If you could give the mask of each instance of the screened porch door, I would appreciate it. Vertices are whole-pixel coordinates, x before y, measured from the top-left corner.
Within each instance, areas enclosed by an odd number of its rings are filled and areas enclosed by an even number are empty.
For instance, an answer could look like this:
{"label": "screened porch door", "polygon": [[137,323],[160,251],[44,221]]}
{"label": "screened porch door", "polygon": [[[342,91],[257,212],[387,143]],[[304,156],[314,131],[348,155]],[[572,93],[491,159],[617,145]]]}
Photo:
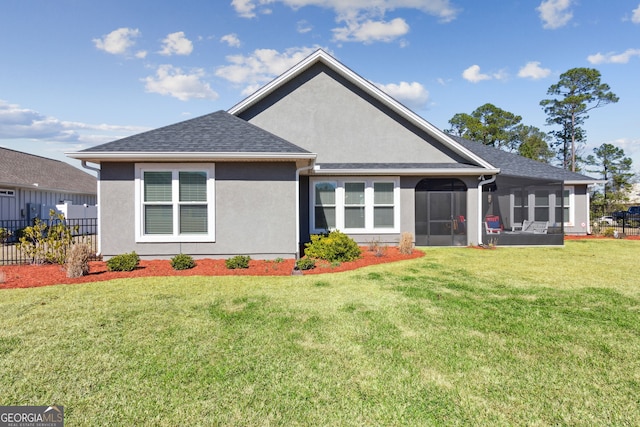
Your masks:
{"label": "screened porch door", "polygon": [[466,217],[466,186],[458,180],[442,179],[422,180],[416,188],[416,244],[424,246],[463,246],[467,244]]}

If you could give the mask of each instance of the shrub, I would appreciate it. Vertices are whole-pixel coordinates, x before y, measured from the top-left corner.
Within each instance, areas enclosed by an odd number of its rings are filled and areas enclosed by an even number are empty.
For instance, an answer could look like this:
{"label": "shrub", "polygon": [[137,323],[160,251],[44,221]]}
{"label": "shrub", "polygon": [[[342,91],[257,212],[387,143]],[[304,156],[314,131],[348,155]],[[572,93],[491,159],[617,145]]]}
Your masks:
{"label": "shrub", "polygon": [[8,229],[2,228],[0,226],[0,243],[4,243],[11,237],[12,233]]}
{"label": "shrub", "polygon": [[71,247],[68,251],[66,259],[66,269],[68,278],[74,278],[83,276],[89,274],[89,260],[92,255],[92,250],[89,245],[83,243],[79,243],[71,246]]}
{"label": "shrub", "polygon": [[24,252],[27,257],[31,258],[31,262],[37,264],[49,263],[64,264],[66,261],[66,253],[73,243],[73,232],[77,232],[79,226],[70,227],[66,224],[64,215],[60,213],[56,214],[54,210],[50,210],[49,214],[50,216],[48,223],[38,218],[36,218],[33,226],[26,227],[20,231],[20,242],[18,246],[19,250]]}
{"label": "shrub", "polygon": [[314,259],[305,257],[300,259],[296,261],[296,268],[299,270],[310,270],[315,268],[316,264]]}
{"label": "shrub", "polygon": [[140,259],[138,255],[134,252],[127,254],[123,254],[115,256],[110,259],[106,262],[108,271],[132,271],[138,266]]}
{"label": "shrub", "polygon": [[406,255],[410,255],[413,251],[414,246],[413,245],[413,234],[408,232],[402,232],[398,248],[400,253]]}
{"label": "shrub", "polygon": [[603,229],[602,235],[605,237],[614,237],[614,228],[610,227]]}
{"label": "shrub", "polygon": [[237,255],[229,259],[225,260],[225,264],[228,269],[245,269],[249,267],[249,261],[251,260],[250,256]]}
{"label": "shrub", "polygon": [[346,262],[358,259],[361,255],[361,249],[355,241],[345,234],[338,231],[331,231],[329,234],[317,235],[311,235],[311,242],[305,244],[305,253],[307,257],[320,259],[332,262]]}
{"label": "shrub", "polygon": [[173,269],[178,270],[184,270],[193,268],[196,264],[193,258],[186,254],[178,254],[171,259],[171,265]]}

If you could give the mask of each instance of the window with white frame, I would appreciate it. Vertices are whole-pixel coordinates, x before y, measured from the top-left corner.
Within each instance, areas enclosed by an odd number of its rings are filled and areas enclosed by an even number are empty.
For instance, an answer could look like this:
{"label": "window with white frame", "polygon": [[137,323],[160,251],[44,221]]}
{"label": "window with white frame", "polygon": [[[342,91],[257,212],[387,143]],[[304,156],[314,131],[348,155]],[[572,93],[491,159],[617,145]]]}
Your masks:
{"label": "window with white frame", "polygon": [[15,195],[15,190],[9,189],[1,189],[0,187],[0,196],[10,197],[14,197]]}
{"label": "window with white frame", "polygon": [[189,242],[214,241],[214,166],[209,164],[178,165],[174,164],[138,164],[136,168],[136,231],[137,241],[146,242]]}
{"label": "window with white frame", "polygon": [[313,180],[311,184],[313,215],[311,222],[312,232],[320,232],[331,229],[336,229],[353,233],[370,233],[399,232],[399,180],[396,176],[391,178],[359,179]]}

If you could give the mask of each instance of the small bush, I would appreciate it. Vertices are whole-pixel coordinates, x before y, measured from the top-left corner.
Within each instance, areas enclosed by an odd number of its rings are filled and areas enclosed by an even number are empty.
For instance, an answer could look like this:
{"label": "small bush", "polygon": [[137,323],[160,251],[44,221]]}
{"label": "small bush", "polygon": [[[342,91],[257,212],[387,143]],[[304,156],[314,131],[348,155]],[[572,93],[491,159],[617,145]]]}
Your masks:
{"label": "small bush", "polygon": [[194,260],[190,255],[184,254],[178,254],[171,259],[171,265],[174,270],[184,270],[194,268],[196,264]]}
{"label": "small bush", "polygon": [[249,261],[251,260],[250,256],[237,255],[229,259],[225,260],[225,264],[228,269],[245,269],[249,267]]}
{"label": "small bush", "polygon": [[12,235],[11,231],[7,230],[9,229],[1,228],[0,226],[0,243],[5,243]]}
{"label": "small bush", "polygon": [[68,278],[76,278],[89,274],[89,260],[92,255],[92,249],[86,243],[79,243],[71,246],[67,253],[66,260],[66,270]]}
{"label": "small bush", "polygon": [[118,255],[113,257],[106,262],[108,271],[132,271],[138,266],[140,259],[138,255],[134,252],[130,252],[132,253]]}
{"label": "small bush", "polygon": [[406,232],[402,232],[398,248],[400,253],[406,255],[410,255],[413,251],[414,248],[413,243],[413,237],[412,233]]}
{"label": "small bush", "polygon": [[355,241],[345,234],[338,231],[332,231],[328,234],[322,235],[311,235],[311,242],[305,244],[305,253],[307,257],[325,260],[331,262],[346,262],[358,259],[361,255],[361,249]]}
{"label": "small bush", "polygon": [[311,258],[306,258],[306,257],[300,259],[296,261],[296,268],[299,270],[310,270],[315,268],[316,264],[315,260]]}
{"label": "small bush", "polygon": [[614,232],[615,232],[614,228],[610,227],[606,227],[602,232],[602,235],[605,237],[614,237]]}

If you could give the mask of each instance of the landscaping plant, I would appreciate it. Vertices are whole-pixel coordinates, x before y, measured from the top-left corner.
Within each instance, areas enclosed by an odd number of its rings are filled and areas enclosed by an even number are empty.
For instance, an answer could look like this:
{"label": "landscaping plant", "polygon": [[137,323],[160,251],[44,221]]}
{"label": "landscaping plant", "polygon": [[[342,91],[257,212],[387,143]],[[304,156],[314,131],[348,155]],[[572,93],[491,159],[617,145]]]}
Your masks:
{"label": "landscaping plant", "polygon": [[173,269],[178,270],[184,270],[194,268],[196,264],[194,260],[190,255],[184,254],[178,254],[171,259],[171,265]]}
{"label": "landscaping plant", "polygon": [[225,264],[228,269],[245,269],[249,267],[249,261],[251,260],[250,256],[237,255],[229,259],[225,260]]}
{"label": "landscaping plant", "polygon": [[89,245],[83,243],[79,243],[71,246],[67,253],[66,266],[67,277],[74,278],[83,276],[89,273],[89,260],[92,255],[92,251]]}
{"label": "landscaping plant", "polygon": [[338,231],[332,231],[328,234],[316,235],[311,235],[311,242],[305,244],[305,254],[307,257],[325,260],[331,262],[347,262],[357,260],[361,255],[361,249],[355,241],[347,235]]}
{"label": "landscaping plant", "polygon": [[106,261],[108,271],[132,271],[138,266],[140,259],[135,251],[130,253],[118,255],[113,257]]}
{"label": "landscaping plant", "polygon": [[54,263],[62,265],[66,260],[66,253],[68,249],[73,243],[73,233],[77,233],[79,226],[69,227],[65,222],[65,216],[61,213],[57,213],[53,210],[49,210],[50,220],[46,221],[36,218],[33,226],[25,227],[21,232],[20,241],[18,248],[35,264]]}

